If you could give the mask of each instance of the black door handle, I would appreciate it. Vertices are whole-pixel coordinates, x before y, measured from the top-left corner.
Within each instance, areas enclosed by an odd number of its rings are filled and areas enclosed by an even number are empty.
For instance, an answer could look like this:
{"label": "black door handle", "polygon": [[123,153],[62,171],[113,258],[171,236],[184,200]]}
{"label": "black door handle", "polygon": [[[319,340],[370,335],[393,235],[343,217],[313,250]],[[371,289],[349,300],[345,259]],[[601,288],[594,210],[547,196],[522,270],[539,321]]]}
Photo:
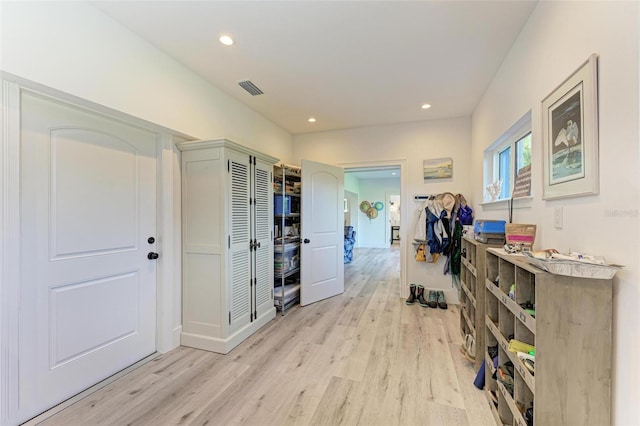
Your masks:
{"label": "black door handle", "polygon": [[147,257],[149,260],[153,260],[158,259],[159,255],[158,253],[153,252],[149,252],[147,256]]}
{"label": "black door handle", "polygon": [[305,238],[305,239],[302,241],[306,244],[310,243],[310,240]]}

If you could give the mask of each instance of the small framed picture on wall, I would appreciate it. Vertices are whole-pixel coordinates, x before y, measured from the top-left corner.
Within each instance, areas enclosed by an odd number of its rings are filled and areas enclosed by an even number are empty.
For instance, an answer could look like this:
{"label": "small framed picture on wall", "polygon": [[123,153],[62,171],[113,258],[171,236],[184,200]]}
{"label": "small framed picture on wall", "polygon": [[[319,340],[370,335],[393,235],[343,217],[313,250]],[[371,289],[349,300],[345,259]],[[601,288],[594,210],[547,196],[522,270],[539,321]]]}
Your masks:
{"label": "small framed picture on wall", "polygon": [[452,178],[453,170],[453,165],[452,158],[443,158],[424,160],[423,165],[423,178],[425,183],[431,180],[436,179],[441,179]]}

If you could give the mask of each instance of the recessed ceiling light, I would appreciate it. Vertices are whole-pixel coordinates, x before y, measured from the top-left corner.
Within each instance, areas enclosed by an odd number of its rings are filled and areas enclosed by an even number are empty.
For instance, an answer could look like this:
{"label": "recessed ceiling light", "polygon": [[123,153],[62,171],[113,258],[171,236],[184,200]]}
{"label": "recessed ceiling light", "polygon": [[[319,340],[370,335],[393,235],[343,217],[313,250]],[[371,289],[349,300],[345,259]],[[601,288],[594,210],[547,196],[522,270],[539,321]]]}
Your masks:
{"label": "recessed ceiling light", "polygon": [[219,37],[219,41],[223,44],[227,46],[230,46],[234,44],[234,40],[229,36],[227,35],[223,35]]}
{"label": "recessed ceiling light", "polygon": [[428,109],[432,106],[429,104],[424,104],[420,107],[423,109]]}
{"label": "recessed ceiling light", "polygon": [[317,122],[315,121],[317,120],[313,117],[309,117],[311,118],[308,118],[308,122],[313,123]]}

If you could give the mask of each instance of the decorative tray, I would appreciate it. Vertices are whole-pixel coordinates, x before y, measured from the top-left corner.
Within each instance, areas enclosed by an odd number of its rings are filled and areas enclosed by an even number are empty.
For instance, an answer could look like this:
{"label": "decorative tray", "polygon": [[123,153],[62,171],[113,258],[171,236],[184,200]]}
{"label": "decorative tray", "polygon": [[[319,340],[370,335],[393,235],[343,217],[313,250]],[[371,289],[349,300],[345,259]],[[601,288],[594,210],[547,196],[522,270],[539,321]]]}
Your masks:
{"label": "decorative tray", "polygon": [[541,269],[554,274],[574,277],[598,279],[611,279],[622,266],[618,265],[607,264],[602,257],[587,256],[575,253],[568,255],[563,255],[552,249],[547,250],[531,251],[522,252],[529,263]]}

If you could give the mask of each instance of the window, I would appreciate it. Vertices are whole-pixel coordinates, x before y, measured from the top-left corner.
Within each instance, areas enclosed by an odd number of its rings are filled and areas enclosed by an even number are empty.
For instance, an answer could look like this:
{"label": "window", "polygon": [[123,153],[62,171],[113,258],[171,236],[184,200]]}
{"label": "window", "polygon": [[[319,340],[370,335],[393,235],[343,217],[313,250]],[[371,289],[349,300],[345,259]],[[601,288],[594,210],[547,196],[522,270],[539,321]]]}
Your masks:
{"label": "window", "polygon": [[510,179],[511,147],[509,146],[502,151],[498,153],[498,177],[502,182],[502,187],[499,199],[509,198],[510,190]]}
{"label": "window", "polygon": [[[484,174],[484,188],[498,180],[502,180],[502,184],[498,200],[506,200],[510,198],[515,184],[515,180],[518,173],[523,168],[531,165],[531,114],[529,112],[516,123],[485,151]],[[488,201],[489,197],[485,196],[485,201]]]}

